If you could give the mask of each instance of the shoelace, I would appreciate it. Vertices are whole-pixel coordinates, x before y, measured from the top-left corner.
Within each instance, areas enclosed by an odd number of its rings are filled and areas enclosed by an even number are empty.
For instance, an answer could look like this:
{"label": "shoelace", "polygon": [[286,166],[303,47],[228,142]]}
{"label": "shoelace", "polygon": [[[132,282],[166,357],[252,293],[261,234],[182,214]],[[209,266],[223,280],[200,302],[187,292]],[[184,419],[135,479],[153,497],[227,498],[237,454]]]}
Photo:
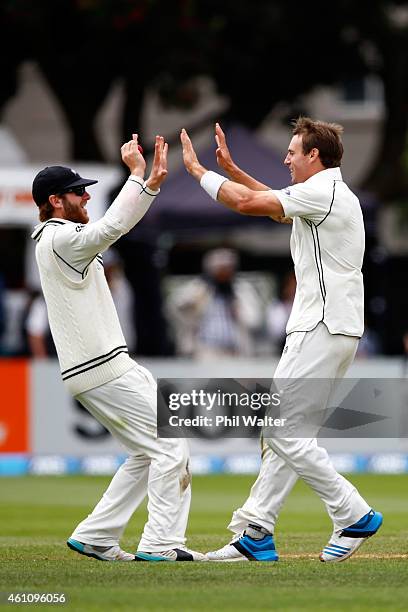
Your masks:
{"label": "shoelace", "polygon": [[242,537],[244,537],[246,533],[244,529],[243,531],[237,534],[235,534],[229,543],[230,544],[231,544],[237,541]]}

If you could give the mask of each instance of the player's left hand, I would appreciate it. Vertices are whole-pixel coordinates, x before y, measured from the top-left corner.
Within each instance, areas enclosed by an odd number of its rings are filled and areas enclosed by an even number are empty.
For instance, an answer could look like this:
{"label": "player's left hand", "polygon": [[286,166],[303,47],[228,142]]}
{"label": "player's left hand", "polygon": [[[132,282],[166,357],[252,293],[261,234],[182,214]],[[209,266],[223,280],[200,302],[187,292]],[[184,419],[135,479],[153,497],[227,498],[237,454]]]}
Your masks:
{"label": "player's left hand", "polygon": [[230,174],[233,169],[235,165],[232,159],[229,149],[227,145],[225,134],[222,129],[218,122],[215,126],[215,139],[217,144],[216,155],[217,160],[217,164],[229,174]]}

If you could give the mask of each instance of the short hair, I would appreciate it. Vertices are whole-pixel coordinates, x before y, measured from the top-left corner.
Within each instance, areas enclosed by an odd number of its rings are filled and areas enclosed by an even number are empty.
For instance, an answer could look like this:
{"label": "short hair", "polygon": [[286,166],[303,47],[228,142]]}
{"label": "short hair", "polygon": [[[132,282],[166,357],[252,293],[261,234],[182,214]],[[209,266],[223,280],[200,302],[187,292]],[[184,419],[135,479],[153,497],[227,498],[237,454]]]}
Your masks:
{"label": "short hair", "polygon": [[343,131],[343,127],[335,123],[331,123],[300,116],[293,123],[293,134],[302,136],[303,153],[306,155],[314,148],[318,149],[321,162],[325,168],[331,168],[340,166],[344,150],[341,138]]}

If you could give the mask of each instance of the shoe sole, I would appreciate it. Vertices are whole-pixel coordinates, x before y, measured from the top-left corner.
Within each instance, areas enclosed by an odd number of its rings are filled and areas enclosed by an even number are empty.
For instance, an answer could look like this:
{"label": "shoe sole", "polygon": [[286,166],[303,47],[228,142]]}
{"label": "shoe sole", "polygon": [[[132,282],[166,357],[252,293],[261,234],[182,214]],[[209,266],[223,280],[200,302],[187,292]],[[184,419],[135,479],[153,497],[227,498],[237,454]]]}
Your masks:
{"label": "shoe sole", "polygon": [[278,562],[278,559],[264,560],[253,559],[249,559],[245,557],[242,558],[224,559],[212,559],[208,558],[209,563],[210,562],[244,562],[244,561],[264,563],[274,563]]}
{"label": "shoe sole", "polygon": [[155,562],[153,563],[162,562],[184,562],[182,563],[191,562],[207,562],[208,560],[206,557],[201,559],[173,559],[165,557],[158,555],[140,552],[136,552],[134,561],[141,562]]}
{"label": "shoe sole", "polygon": [[171,559],[163,556],[146,553],[135,553],[135,561],[140,562],[176,562],[176,559]]}
{"label": "shoe sole", "polygon": [[84,556],[85,556],[96,559],[96,560],[101,561],[108,562],[108,559],[105,559],[99,556],[95,553],[88,553],[83,550],[82,550],[78,547],[83,545],[75,540],[71,539],[68,540],[67,541],[67,546],[72,550]]}
{"label": "shoe sole", "polygon": [[362,544],[372,536],[367,536],[366,538],[362,538],[360,542],[356,545],[354,549],[340,558],[341,557],[333,557],[332,559],[328,560],[323,558],[323,554],[322,552],[319,556],[319,560],[322,562],[329,563],[341,562],[346,560],[351,557],[354,553],[358,551]]}
{"label": "shoe sole", "polygon": [[221,559],[211,559],[207,557],[208,561],[211,562],[228,562],[226,563],[233,562],[244,562],[244,561],[248,562],[249,560],[249,559],[245,557],[239,558]]}
{"label": "shoe sole", "polygon": [[207,557],[208,562],[249,562],[257,562],[266,563],[264,562],[271,563],[276,562],[280,559],[279,558],[273,559],[251,559],[247,557],[244,556],[240,557],[234,558],[216,559],[212,559]]}

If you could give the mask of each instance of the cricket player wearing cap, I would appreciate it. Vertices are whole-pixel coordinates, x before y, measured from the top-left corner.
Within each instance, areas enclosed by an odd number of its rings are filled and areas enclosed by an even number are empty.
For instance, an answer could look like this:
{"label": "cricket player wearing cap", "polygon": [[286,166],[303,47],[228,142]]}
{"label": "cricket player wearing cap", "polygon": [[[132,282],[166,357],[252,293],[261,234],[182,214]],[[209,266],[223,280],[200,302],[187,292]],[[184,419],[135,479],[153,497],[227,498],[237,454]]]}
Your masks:
{"label": "cricket player wearing cap", "polygon": [[[32,188],[33,198],[39,209],[40,222],[31,236],[37,241],[36,256],[52,334],[58,354],[62,377],[67,389],[127,450],[129,457],[119,469],[93,512],[78,525],[66,543],[73,551],[104,561],[190,561],[205,560],[204,556],[185,547],[185,535],[191,496],[188,447],[185,440],[158,439],[156,420],[156,384],[150,372],[133,361],[130,357],[104,273],[102,254],[145,215],[156,196],[167,173],[167,145],[161,136],[156,137],[154,158],[150,177],[144,182],[145,164],[135,136],[121,147],[122,160],[129,167],[130,175],[119,194],[101,219],[90,224],[86,207],[90,198],[87,188],[97,180],[83,178],[72,170],[62,166],[47,167],[36,175]],[[126,525],[147,493],[149,501],[148,506],[149,515],[136,554],[127,553],[120,548],[119,542]]]}
{"label": "cricket player wearing cap", "polygon": [[[342,126],[301,117],[294,124],[293,134],[284,163],[291,172],[292,185],[282,190],[272,190],[247,174],[233,162],[221,127],[216,124],[217,160],[232,180],[205,169],[199,162],[187,132],[182,129],[181,138],[186,169],[214,199],[240,214],[267,216],[278,222],[292,223],[291,251],[294,262],[297,286],[293,307],[287,326],[287,341],[274,377],[286,384],[285,390],[305,386],[305,379],[325,379],[325,384],[313,383],[314,396],[309,404],[306,394],[296,396],[302,402],[285,401],[300,412],[316,409],[325,410],[335,381],[343,376],[354,358],[359,340],[363,332],[363,281],[361,272],[364,250],[364,225],[359,201],[343,181],[340,169],[343,147],[340,137]],[[273,437],[264,437],[262,464],[260,473],[245,504],[234,513],[229,529],[236,534],[231,542],[219,550],[207,553],[210,561],[278,561],[273,536],[275,523],[282,505],[299,476],[320,496],[333,523],[333,534],[319,556],[323,562],[340,562],[351,556],[368,537],[376,533],[382,523],[382,515],[371,508],[351,483],[337,473],[325,449],[319,447],[315,437]]]}

